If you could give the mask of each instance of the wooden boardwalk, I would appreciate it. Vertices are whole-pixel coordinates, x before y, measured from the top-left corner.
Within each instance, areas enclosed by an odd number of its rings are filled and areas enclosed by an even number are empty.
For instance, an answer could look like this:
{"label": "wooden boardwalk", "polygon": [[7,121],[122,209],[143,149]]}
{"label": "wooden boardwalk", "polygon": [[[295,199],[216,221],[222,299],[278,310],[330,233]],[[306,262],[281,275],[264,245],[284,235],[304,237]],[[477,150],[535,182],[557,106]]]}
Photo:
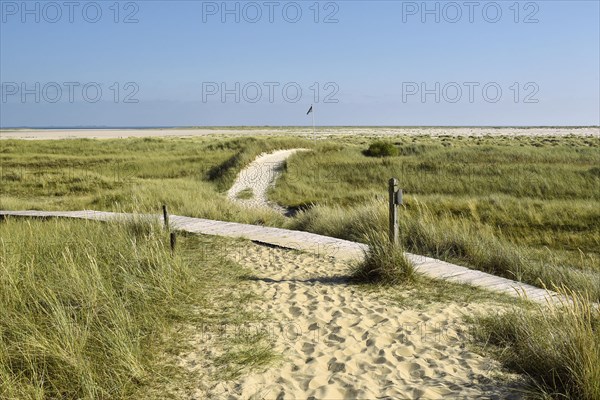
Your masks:
{"label": "wooden boardwalk", "polygon": [[[247,239],[257,242],[311,253],[321,257],[331,257],[348,261],[360,261],[368,247],[363,244],[306,232],[245,224],[171,215],[169,221],[172,229],[191,233],[222,236]],[[407,253],[407,257],[413,262],[418,272],[430,278],[470,285],[491,291],[527,299],[542,304],[569,301],[565,297],[556,293],[519,282],[489,274],[428,257]],[[57,217],[104,221],[128,219],[136,217],[158,219],[160,215],[146,215],[93,211],[0,211],[0,217],[21,217],[52,218]]]}

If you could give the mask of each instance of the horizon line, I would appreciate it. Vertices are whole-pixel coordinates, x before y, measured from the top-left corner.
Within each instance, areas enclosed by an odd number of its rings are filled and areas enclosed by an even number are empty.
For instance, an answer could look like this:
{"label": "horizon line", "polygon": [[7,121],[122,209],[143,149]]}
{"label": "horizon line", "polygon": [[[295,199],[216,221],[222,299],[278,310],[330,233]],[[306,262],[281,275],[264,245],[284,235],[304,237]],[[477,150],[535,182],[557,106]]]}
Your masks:
{"label": "horizon line", "polygon": [[[112,126],[75,125],[71,126],[8,126],[4,127],[0,126],[0,131],[5,130],[112,130],[116,129],[125,130],[175,129],[237,129],[242,128],[249,129],[265,129],[310,128],[313,126],[303,125],[182,125],[130,126]],[[600,125],[318,125],[315,127],[324,128],[426,128],[523,128],[527,129],[534,128],[600,128]]]}

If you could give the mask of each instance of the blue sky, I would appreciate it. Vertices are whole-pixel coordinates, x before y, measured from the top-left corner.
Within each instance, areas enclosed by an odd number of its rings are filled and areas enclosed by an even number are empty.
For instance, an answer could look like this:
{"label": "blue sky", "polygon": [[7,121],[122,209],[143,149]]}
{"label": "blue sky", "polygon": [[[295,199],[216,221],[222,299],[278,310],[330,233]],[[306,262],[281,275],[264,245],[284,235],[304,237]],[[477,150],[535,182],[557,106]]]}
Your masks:
{"label": "blue sky", "polygon": [[87,126],[308,125],[313,122],[305,113],[314,102],[317,125],[600,125],[600,10],[598,1],[478,2],[412,2],[392,1],[282,2],[122,1],[75,2],[71,9],[62,2],[0,0],[0,79],[2,83],[0,126]]}

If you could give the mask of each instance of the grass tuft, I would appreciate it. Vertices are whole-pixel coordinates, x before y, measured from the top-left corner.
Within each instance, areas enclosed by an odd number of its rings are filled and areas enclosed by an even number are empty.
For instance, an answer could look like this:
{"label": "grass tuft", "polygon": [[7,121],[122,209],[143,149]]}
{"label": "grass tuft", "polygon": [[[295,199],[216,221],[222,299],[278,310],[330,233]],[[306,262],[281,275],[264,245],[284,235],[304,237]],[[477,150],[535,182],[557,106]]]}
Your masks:
{"label": "grass tuft", "polygon": [[600,309],[590,301],[590,297],[559,287],[559,293],[570,297],[572,301],[565,300],[561,303],[545,306],[532,310],[515,308],[505,313],[491,316],[482,316],[475,319],[476,337],[486,343],[493,345],[500,359],[509,367],[532,378],[542,393],[554,398],[569,398],[587,400],[600,400]]}
{"label": "grass tuft", "polygon": [[375,230],[369,229],[365,231],[365,240],[369,247],[365,254],[365,259],[359,264],[354,272],[353,277],[356,281],[367,283],[376,283],[390,285],[414,281],[416,277],[414,266],[406,257],[402,248],[391,243],[384,233]]}
{"label": "grass tuft", "polygon": [[246,200],[251,199],[254,197],[254,193],[252,189],[250,187],[239,192],[236,196],[239,199]]}

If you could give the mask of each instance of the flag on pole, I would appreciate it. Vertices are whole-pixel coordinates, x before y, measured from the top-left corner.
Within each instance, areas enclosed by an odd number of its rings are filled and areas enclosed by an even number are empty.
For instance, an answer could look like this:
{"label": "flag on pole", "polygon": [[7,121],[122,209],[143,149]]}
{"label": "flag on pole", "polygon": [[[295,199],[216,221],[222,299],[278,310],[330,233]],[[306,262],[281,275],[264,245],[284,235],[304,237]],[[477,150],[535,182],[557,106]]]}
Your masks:
{"label": "flag on pole", "polygon": [[313,106],[312,104],[308,111],[306,115],[313,113],[312,114],[313,132],[313,139],[316,140],[315,119],[315,115],[313,110]]}

